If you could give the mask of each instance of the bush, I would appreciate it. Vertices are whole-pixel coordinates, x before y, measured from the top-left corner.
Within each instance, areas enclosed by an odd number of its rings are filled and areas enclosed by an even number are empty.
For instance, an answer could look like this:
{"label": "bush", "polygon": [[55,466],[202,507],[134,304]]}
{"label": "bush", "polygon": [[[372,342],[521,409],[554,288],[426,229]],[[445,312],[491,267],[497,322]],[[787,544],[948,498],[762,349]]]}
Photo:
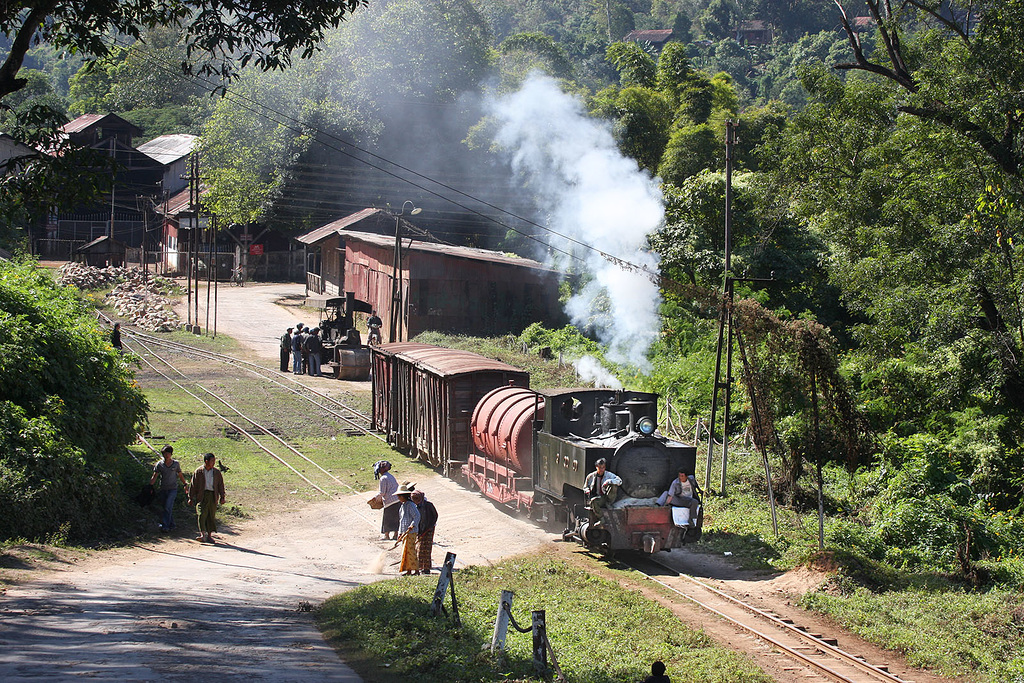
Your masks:
{"label": "bush", "polygon": [[134,381],[128,359],[114,349],[74,290],[58,286],[32,263],[0,263],[0,376],[0,425],[0,509],[13,511],[0,520],[0,538],[18,537],[43,538],[61,533],[62,525],[71,539],[86,539],[119,522],[124,503],[120,482],[123,468],[119,453],[136,439],[137,427],[145,420],[147,403]]}

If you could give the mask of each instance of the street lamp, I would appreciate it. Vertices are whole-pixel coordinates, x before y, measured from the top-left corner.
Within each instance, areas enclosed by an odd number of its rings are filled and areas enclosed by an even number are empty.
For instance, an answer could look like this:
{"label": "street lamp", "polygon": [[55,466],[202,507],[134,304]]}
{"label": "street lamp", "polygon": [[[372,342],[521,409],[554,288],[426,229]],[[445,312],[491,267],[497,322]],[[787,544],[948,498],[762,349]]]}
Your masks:
{"label": "street lamp", "polygon": [[395,215],[396,221],[393,272],[393,283],[390,322],[389,341],[394,343],[401,335],[401,322],[403,317],[401,275],[401,218],[405,213],[407,205],[412,207],[408,215],[417,215],[423,210],[415,206],[411,200],[405,200],[399,213]]}

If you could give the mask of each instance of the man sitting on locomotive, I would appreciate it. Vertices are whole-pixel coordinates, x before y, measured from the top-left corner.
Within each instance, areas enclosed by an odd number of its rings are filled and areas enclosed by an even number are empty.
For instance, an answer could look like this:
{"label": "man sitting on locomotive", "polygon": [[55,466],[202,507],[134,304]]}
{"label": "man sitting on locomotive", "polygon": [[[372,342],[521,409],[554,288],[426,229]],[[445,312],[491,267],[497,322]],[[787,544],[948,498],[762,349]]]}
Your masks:
{"label": "man sitting on locomotive", "polygon": [[678,477],[671,483],[668,494],[668,502],[671,506],[680,507],[690,507],[695,500],[699,503],[698,488],[695,477],[689,474],[686,469],[680,468],[678,472]]}
{"label": "man sitting on locomotive", "polygon": [[610,506],[617,499],[618,488],[622,483],[621,478],[606,469],[607,463],[605,458],[599,458],[595,464],[595,471],[590,473],[585,480],[584,488],[587,502],[594,516],[599,518],[601,509]]}

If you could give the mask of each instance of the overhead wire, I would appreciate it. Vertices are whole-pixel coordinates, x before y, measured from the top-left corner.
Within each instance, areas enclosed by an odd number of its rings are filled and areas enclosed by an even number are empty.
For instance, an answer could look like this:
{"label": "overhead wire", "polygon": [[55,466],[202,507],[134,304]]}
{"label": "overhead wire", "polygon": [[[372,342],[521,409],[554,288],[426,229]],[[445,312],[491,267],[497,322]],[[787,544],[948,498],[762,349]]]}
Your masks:
{"label": "overhead wire", "polygon": [[[154,55],[143,54],[139,56],[162,71],[181,79],[197,82],[208,89],[210,93],[219,92],[244,110],[296,133],[316,132],[313,139],[328,148],[462,209],[538,243],[549,250],[561,253],[573,260],[585,263],[585,259],[572,252],[554,245],[516,227],[432,189],[328,142],[326,138],[429,183],[562,239],[587,251],[594,252],[607,261],[625,270],[642,274],[656,284],[662,284],[665,280],[660,274],[652,271],[647,267],[609,253],[594,246],[500,207],[368,150],[314,126],[305,124],[288,114],[239,92],[224,84],[217,84],[197,74],[187,75],[171,67]],[[121,47],[130,47],[131,43],[124,41]],[[117,44],[119,40],[116,36],[111,39]],[[266,114],[272,113],[278,120]]]}

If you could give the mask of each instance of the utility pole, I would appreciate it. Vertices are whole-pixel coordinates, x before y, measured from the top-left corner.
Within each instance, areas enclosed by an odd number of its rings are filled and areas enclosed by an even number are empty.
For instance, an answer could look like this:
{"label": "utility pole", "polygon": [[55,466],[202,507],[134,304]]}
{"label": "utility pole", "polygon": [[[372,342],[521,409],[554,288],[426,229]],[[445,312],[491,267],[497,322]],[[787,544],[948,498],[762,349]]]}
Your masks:
{"label": "utility pole", "polygon": [[[724,495],[726,491],[726,478],[728,454],[728,436],[730,424],[730,411],[732,374],[733,309],[733,280],[731,272],[731,219],[733,150],[735,141],[735,123],[729,119],[726,123],[726,184],[724,234],[724,266],[723,287],[716,352],[716,359],[709,430],[705,482],[705,490],[711,492],[711,476],[719,390],[724,389],[723,448],[720,493]],[[721,373],[723,341],[726,347],[726,375],[723,381]]]}

